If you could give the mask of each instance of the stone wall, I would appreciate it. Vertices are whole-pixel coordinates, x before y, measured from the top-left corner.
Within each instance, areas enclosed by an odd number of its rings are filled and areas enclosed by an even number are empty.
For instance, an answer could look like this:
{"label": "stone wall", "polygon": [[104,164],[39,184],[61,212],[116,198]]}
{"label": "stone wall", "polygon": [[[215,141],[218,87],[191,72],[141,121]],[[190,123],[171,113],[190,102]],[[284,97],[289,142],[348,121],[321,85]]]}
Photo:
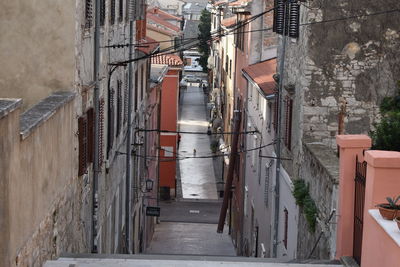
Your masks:
{"label": "stone wall", "polygon": [[0,143],[7,145],[1,148],[3,157],[1,162],[7,164],[2,167],[1,192],[6,192],[7,199],[2,204],[0,217],[7,222],[2,229],[9,236],[1,236],[1,251],[6,253],[2,255],[2,266],[42,266],[44,261],[55,257],[62,252],[90,252],[90,243],[91,215],[91,199],[89,193],[89,181],[77,176],[77,139],[75,135],[77,129],[75,108],[75,94],[68,92],[59,92],[43,100],[20,116],[18,108],[1,118],[1,132],[6,134],[0,136]]}
{"label": "stone wall", "polygon": [[336,212],[329,222],[329,218],[333,210],[337,209],[337,194],[339,179],[338,159],[334,151],[321,144],[315,143],[307,143],[305,142],[303,146],[303,156],[300,171],[300,176],[309,185],[310,195],[315,202],[318,210],[316,231],[313,233],[308,230],[308,225],[303,212],[300,208],[299,218],[297,250],[297,257],[301,259],[308,258],[320,234],[323,233],[311,258],[324,259],[333,259],[335,255],[336,243],[335,244],[336,234]]}
{"label": "stone wall", "polygon": [[[304,116],[297,118],[303,123],[301,127],[306,135],[333,148],[336,146],[335,137],[338,132],[339,111],[343,105],[346,109],[345,122],[345,132],[351,134],[368,133],[372,126],[379,118],[379,104],[384,96],[393,95],[396,89],[396,82],[400,76],[400,56],[398,52],[400,48],[400,18],[396,12],[373,15],[379,12],[398,8],[398,2],[394,0],[386,1],[330,1],[312,2],[309,9],[302,6],[301,19],[302,24],[311,23],[300,27],[300,36],[298,40],[288,40],[285,68],[285,85],[293,84],[299,99],[298,103],[303,106],[302,111]],[[345,19],[332,22],[322,22],[328,20],[333,20],[355,15],[367,15],[358,19]]]}

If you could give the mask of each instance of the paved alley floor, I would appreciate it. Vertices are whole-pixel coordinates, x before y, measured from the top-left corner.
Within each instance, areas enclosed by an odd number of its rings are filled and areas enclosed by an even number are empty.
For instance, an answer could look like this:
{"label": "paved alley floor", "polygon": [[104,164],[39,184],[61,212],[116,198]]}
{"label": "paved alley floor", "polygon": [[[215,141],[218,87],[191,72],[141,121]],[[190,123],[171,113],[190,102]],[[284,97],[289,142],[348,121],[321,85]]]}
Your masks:
{"label": "paved alley floor", "polygon": [[[212,158],[198,158],[202,156],[211,156],[210,143],[210,139],[208,135],[187,134],[182,133],[178,152],[180,157],[196,157],[182,160],[179,163],[181,181],[182,195],[183,199],[218,199],[217,190]],[[208,122],[206,118],[206,104],[204,101],[204,94],[202,89],[197,86],[189,86],[186,92],[184,92],[181,107],[180,119],[178,123],[180,131],[207,132]]]}
{"label": "paved alley floor", "polygon": [[157,225],[151,244],[146,250],[146,254],[158,254],[181,255],[197,255],[220,256],[235,256],[236,254],[232,244],[231,238],[226,234],[216,234],[217,224],[197,223],[167,222],[161,222],[161,224]]}

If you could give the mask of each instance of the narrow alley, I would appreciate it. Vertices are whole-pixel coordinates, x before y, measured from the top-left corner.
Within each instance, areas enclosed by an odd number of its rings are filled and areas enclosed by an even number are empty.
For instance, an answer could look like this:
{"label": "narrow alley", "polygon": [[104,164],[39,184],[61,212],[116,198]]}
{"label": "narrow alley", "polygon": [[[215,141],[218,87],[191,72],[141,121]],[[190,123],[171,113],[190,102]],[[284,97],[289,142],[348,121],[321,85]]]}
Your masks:
{"label": "narrow alley", "polygon": [[[160,203],[161,210],[160,223],[156,225],[154,235],[146,254],[202,255],[213,256],[232,256],[236,255],[230,236],[226,233],[218,234],[216,232],[221,203],[218,197],[212,158],[197,158],[211,155],[210,144],[210,136],[203,134],[188,134],[182,133],[178,153],[178,158],[186,158],[178,162],[177,183],[178,192],[177,199]],[[184,92],[181,98],[181,106],[179,128],[180,132],[207,132],[208,123],[206,113],[206,105],[203,91],[197,83],[193,83]]]}

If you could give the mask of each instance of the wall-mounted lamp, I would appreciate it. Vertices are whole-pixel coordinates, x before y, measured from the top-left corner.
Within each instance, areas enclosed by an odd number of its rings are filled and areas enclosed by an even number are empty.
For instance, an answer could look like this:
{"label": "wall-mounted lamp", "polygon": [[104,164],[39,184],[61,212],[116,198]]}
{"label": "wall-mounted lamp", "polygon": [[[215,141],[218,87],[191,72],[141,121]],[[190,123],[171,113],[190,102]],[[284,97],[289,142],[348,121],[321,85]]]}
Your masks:
{"label": "wall-mounted lamp", "polygon": [[147,179],[145,182],[146,187],[146,191],[148,192],[152,191],[153,187],[154,181],[150,179]]}

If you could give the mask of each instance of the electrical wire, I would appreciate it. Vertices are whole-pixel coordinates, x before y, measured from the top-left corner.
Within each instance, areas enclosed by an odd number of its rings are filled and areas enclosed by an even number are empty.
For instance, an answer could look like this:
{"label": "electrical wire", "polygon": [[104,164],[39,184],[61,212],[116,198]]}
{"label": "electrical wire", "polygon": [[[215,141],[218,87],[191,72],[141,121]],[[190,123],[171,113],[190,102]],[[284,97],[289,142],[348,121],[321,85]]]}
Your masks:
{"label": "electrical wire", "polygon": [[187,134],[211,135],[215,135],[234,134],[252,134],[258,133],[260,132],[256,130],[252,131],[237,132],[239,133],[234,132],[230,132],[210,133],[204,132],[186,131],[176,131],[166,130],[154,129],[150,129],[136,128],[135,130],[139,132],[151,132],[168,133]]}

